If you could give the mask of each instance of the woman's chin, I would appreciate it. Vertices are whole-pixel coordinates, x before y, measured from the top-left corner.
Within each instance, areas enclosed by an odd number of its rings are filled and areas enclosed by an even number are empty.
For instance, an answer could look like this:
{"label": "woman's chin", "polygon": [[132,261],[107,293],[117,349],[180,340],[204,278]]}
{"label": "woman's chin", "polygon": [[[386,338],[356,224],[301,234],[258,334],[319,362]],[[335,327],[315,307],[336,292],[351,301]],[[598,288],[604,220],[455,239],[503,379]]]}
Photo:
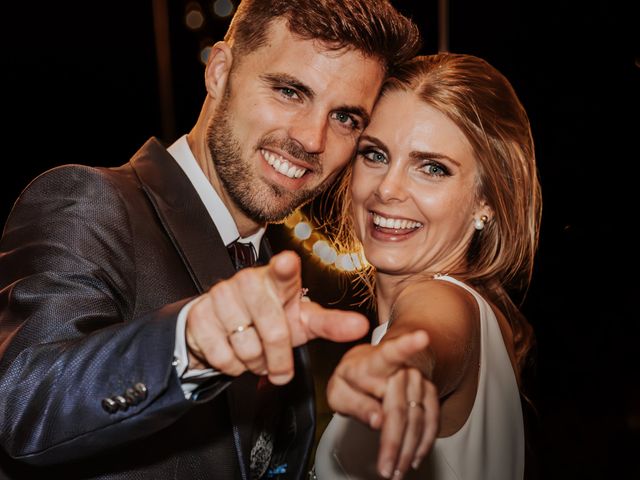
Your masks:
{"label": "woman's chin", "polygon": [[382,258],[375,256],[372,258],[366,256],[366,250],[365,255],[369,264],[371,264],[375,269],[377,273],[381,273],[393,275],[400,275],[411,272],[411,265],[407,263],[406,259],[403,260],[395,258],[390,258],[388,257]]}

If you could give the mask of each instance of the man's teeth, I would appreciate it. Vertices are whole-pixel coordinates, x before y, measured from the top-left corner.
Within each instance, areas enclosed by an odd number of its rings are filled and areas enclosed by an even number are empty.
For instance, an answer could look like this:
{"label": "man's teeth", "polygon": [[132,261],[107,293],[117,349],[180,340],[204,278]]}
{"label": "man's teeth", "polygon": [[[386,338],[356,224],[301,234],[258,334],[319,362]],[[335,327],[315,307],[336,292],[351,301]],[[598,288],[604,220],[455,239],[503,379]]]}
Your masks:
{"label": "man's teeth", "polygon": [[395,230],[404,229],[414,229],[422,226],[422,223],[416,221],[412,221],[404,219],[400,219],[386,218],[379,215],[373,212],[373,223],[379,227],[397,229]]}
{"label": "man's teeth", "polygon": [[307,170],[307,169],[295,166],[290,163],[279,155],[276,155],[271,152],[265,150],[261,150],[263,157],[267,160],[268,164],[272,166],[276,171],[290,178],[300,178]]}

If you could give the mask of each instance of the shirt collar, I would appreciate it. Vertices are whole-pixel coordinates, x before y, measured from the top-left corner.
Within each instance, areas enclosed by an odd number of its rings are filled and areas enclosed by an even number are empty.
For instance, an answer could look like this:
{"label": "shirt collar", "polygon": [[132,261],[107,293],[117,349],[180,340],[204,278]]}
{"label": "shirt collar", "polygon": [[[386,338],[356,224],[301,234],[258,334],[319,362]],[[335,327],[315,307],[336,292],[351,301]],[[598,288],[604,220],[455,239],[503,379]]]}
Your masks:
{"label": "shirt collar", "polygon": [[253,243],[256,252],[260,252],[260,244],[265,231],[265,227],[260,228],[255,234],[245,238],[241,238],[236,225],[228,209],[201,169],[187,142],[187,135],[185,134],[174,142],[167,150],[171,154],[187,176],[204,204],[222,239],[226,246],[236,240]]}

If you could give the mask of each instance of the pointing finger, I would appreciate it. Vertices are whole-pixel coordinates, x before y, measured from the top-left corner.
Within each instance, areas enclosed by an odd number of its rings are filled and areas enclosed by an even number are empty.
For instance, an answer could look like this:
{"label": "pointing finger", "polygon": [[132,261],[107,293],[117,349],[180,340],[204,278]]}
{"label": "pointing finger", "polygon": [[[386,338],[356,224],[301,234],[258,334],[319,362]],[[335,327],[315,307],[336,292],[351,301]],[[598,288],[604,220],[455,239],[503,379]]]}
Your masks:
{"label": "pointing finger", "polygon": [[272,257],[267,267],[267,275],[271,281],[270,285],[273,289],[272,293],[282,304],[294,297],[299,296],[301,288],[301,262],[299,257],[295,252],[289,251],[284,251]]}
{"label": "pointing finger", "polygon": [[375,356],[371,360],[370,370],[374,375],[387,376],[391,375],[400,368],[406,365],[408,361],[411,357],[427,347],[429,340],[427,333],[421,330],[419,330],[384,341],[379,344],[379,354]]}

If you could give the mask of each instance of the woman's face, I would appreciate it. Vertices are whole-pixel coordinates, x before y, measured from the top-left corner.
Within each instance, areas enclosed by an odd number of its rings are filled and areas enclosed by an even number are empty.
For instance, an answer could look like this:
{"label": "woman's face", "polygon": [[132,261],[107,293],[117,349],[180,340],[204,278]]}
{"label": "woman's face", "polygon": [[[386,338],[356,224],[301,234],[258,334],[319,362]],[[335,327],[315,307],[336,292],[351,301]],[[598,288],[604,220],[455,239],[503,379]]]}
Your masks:
{"label": "woman's face", "polygon": [[489,209],[476,200],[476,186],[478,167],[470,145],[463,133],[449,118],[421,100],[413,92],[391,91],[381,98],[374,111],[371,122],[360,138],[351,185],[353,215],[357,234],[363,245],[366,258],[381,273],[398,274],[403,275],[428,271],[446,273],[454,268],[464,264],[467,247],[474,232],[474,219],[489,214]]}

